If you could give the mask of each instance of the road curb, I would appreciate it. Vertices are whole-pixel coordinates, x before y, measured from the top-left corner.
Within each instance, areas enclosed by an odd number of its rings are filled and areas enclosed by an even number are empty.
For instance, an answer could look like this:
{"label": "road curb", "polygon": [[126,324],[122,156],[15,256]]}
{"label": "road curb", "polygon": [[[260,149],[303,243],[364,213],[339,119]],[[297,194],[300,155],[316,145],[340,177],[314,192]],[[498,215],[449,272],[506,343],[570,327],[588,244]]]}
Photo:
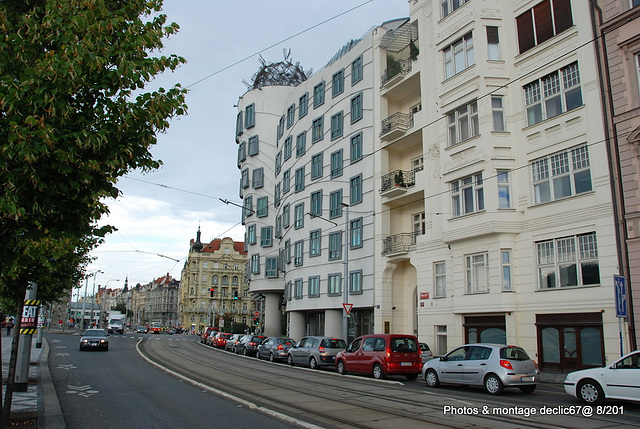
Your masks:
{"label": "road curb", "polygon": [[53,383],[48,363],[48,357],[50,348],[46,338],[43,338],[43,349],[39,361],[39,380],[38,387],[42,393],[38,395],[38,427],[42,429],[67,429],[63,416],[59,403],[58,397]]}

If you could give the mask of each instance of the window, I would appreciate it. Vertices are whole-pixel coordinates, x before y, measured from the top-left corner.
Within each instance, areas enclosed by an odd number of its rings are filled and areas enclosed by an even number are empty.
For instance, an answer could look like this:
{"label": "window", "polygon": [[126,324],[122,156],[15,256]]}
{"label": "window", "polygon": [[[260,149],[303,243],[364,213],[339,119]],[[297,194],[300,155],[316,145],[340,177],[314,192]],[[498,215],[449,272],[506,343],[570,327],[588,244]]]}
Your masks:
{"label": "window", "polygon": [[341,295],[341,274],[337,273],[338,274],[329,274],[328,277],[328,295],[331,296],[337,296]]}
{"label": "window", "polygon": [[294,265],[297,266],[301,266],[303,263],[303,244],[304,244],[303,240],[299,240],[294,243]]}
{"label": "window", "polygon": [[277,215],[276,217],[275,234],[275,238],[279,239],[282,238],[282,215]]}
{"label": "window", "polygon": [[452,195],[452,204],[453,216],[455,217],[479,211],[484,210],[483,180],[481,172],[480,173],[451,183]]}
{"label": "window", "polygon": [[359,56],[352,62],[351,67],[351,85],[354,85],[363,79],[363,57]]}
{"label": "window", "polygon": [[277,128],[277,140],[278,140],[284,135],[285,119],[284,114],[280,119]]}
{"label": "window", "polygon": [[241,111],[237,114],[236,125],[236,136],[238,136],[242,134],[243,132],[243,112]]}
{"label": "window", "polygon": [[294,280],[294,298],[297,299],[301,299],[303,295],[303,279],[299,278]]}
{"label": "window", "polygon": [[296,140],[296,157],[299,157],[305,154],[306,150],[306,131],[303,132],[297,135]]}
{"label": "window", "polygon": [[324,133],[324,129],[323,116],[320,116],[312,121],[312,143],[314,143],[323,139]]}
{"label": "window", "polygon": [[255,244],[256,242],[256,225],[252,224],[253,225],[248,225],[247,230],[247,243],[250,244]]}
{"label": "window", "polygon": [[479,134],[479,128],[477,102],[476,100],[447,114],[448,122],[448,144],[451,146],[462,142]]}
{"label": "window", "polygon": [[314,108],[316,108],[323,104],[324,104],[325,94],[325,82],[323,81],[315,86],[314,85],[313,96],[313,104]]}
{"label": "window", "polygon": [[247,154],[246,151],[246,144],[245,142],[241,142],[238,146],[238,157],[237,162],[239,166],[244,160],[245,162]]}
{"label": "window", "polygon": [[332,97],[335,97],[343,92],[344,92],[344,69],[343,69],[333,74],[332,79]]}
{"label": "window", "polygon": [[283,206],[282,213],[282,218],[283,228],[289,228],[290,224],[290,206],[291,205],[287,204]]}
{"label": "window", "polygon": [[531,9],[525,12],[516,18],[519,48],[519,52],[522,53],[542,43],[569,28],[573,25],[570,0],[544,0]]}
{"label": "window", "polygon": [[311,161],[311,180],[316,179],[322,177],[323,173],[323,154],[322,152],[312,156]]}
{"label": "window", "polygon": [[261,227],[261,247],[270,247],[272,246],[272,242],[273,228],[272,226],[264,226],[266,227]]}
{"label": "window", "polygon": [[257,217],[266,217],[268,214],[268,198],[269,197],[265,196],[263,197],[259,197],[257,200],[256,213]]}
{"label": "window", "polygon": [[285,140],[283,149],[284,153],[284,159],[285,161],[291,158],[292,152],[292,137],[288,136]]}
{"label": "window", "polygon": [[249,138],[248,143],[248,153],[250,156],[257,155],[259,152],[259,140],[258,135],[254,135]]}
{"label": "window", "polygon": [[304,203],[303,203],[296,205],[294,208],[294,228],[297,229],[302,228],[304,225]]}
{"label": "window", "polygon": [[288,265],[291,261],[291,243],[289,239],[288,238],[285,242],[284,249],[284,260]]}
{"label": "window", "polygon": [[341,259],[342,255],[342,231],[329,234],[329,260],[337,260]]}
{"label": "window", "polygon": [[354,205],[362,202],[362,174],[358,174],[360,175],[355,176],[350,179],[350,205]]}
{"label": "window", "polygon": [[424,168],[424,160],[423,156],[421,156],[411,159],[411,170],[414,172],[422,171]]}
{"label": "window", "polygon": [[448,352],[447,337],[447,325],[437,325],[434,326],[436,334],[436,349],[434,354],[439,355],[443,355]]}
{"label": "window", "polygon": [[537,257],[538,280],[540,289],[547,289],[577,286],[600,285],[600,277],[597,246],[595,233],[585,234],[559,238],[536,243]]}
{"label": "window", "polygon": [[488,54],[488,60],[500,60],[501,58],[500,52],[499,43],[498,27],[487,26],[486,29],[487,38]]}
{"label": "window", "polygon": [[276,257],[270,257],[265,259],[265,276],[268,278],[277,278],[278,276],[278,258]]}
{"label": "window", "polygon": [[308,93],[304,93],[299,99],[299,119],[302,118],[307,115],[308,111],[309,95]]}
{"label": "window", "polygon": [[351,137],[350,146],[350,163],[352,164],[360,160],[363,156],[362,140],[363,136],[361,131]]}
{"label": "window", "polygon": [[331,116],[331,140],[334,140],[343,136],[343,113],[342,111]]}
{"label": "window", "polygon": [[441,0],[441,6],[442,18],[446,17],[448,15],[464,4],[470,0]]}
{"label": "window", "polygon": [[321,230],[314,230],[310,232],[309,245],[309,257],[319,256],[321,253]]}
{"label": "window", "polygon": [[445,79],[447,79],[475,64],[474,60],[473,45],[473,40],[472,33],[468,33],[468,34],[452,43],[452,44],[443,50],[445,70]]}
{"label": "window", "polygon": [[320,293],[320,277],[318,276],[313,276],[308,278],[308,296],[311,297],[319,297]]}
{"label": "window", "polygon": [[245,126],[247,129],[251,128],[255,126],[255,105],[253,102],[252,104],[248,105],[245,110]]}
{"label": "window", "polygon": [[503,103],[503,96],[491,96],[491,102],[493,125],[493,131],[502,132],[506,131],[505,121],[505,117]]}
{"label": "window", "polygon": [[357,248],[361,248],[363,244],[363,218],[358,218],[350,221],[350,248],[353,249]]}
{"label": "window", "polygon": [[465,257],[466,261],[465,268],[466,266],[466,293],[470,294],[477,293],[484,293],[489,291],[489,268],[488,253],[481,253],[479,254],[469,255]]}
{"label": "window", "polygon": [[363,291],[362,279],[363,275],[362,270],[355,271],[351,271],[349,274],[349,294],[361,294]]}
{"label": "window", "polygon": [[498,207],[502,209],[512,208],[511,196],[510,171],[506,170],[497,170],[498,196]]}
{"label": "window", "polygon": [[288,129],[292,127],[294,125],[295,121],[295,104],[293,104],[287,109],[286,120],[286,128]]}
{"label": "window", "polygon": [[424,212],[416,213],[412,215],[413,230],[414,236],[425,235],[426,231],[425,211]]}
{"label": "window", "polygon": [[295,192],[299,192],[305,189],[305,170],[304,166],[300,168],[298,168],[295,172],[295,184],[294,186]]}
{"label": "window", "polygon": [[245,218],[250,216],[254,213],[253,211],[252,200],[252,196],[246,196],[244,200],[243,207],[244,205],[243,215]]}
{"label": "window", "polygon": [[587,192],[592,190],[589,155],[587,146],[584,145],[537,160],[532,163],[532,171],[535,203],[540,204]]}
{"label": "window", "polygon": [[503,249],[500,251],[501,257],[501,271],[502,291],[512,291],[512,257],[510,249]]}
{"label": "window", "polygon": [[342,216],[342,190],[338,190],[330,193],[330,218],[334,218]]}
{"label": "window", "polygon": [[278,183],[274,186],[274,206],[277,207],[280,205],[281,199],[281,185],[282,184]]}
{"label": "window", "polygon": [[322,191],[316,191],[311,194],[310,199],[311,205],[310,210],[310,214],[313,216],[322,216]]}
{"label": "window", "polygon": [[442,262],[437,262],[433,264],[435,292],[435,297],[446,297],[446,264],[443,260]]}
{"label": "window", "polygon": [[363,96],[361,92],[351,99],[351,110],[350,115],[352,124],[362,119],[363,115]]}
{"label": "window", "polygon": [[260,255],[258,254],[253,254],[251,257],[251,273],[254,274],[259,274],[260,272]]}
{"label": "window", "polygon": [[282,165],[282,150],[281,150],[277,153],[275,161],[275,170],[277,176],[280,173]]}
{"label": "window", "polygon": [[288,169],[283,173],[282,184],[282,191],[283,195],[289,192],[290,188],[290,169]]}
{"label": "window", "polygon": [[331,154],[331,179],[342,175],[343,169],[343,154],[342,149],[339,150]]}
{"label": "window", "polygon": [[524,86],[524,92],[527,120],[529,126],[533,125],[542,121],[556,116],[564,112],[572,110],[583,105],[578,64],[575,62],[559,70],[541,78]]}
{"label": "window", "polygon": [[241,187],[244,189],[248,188],[250,184],[249,179],[249,169],[243,169],[241,175]]}
{"label": "window", "polygon": [[263,167],[261,167],[253,170],[252,174],[253,178],[252,182],[254,190],[255,189],[261,188],[263,187],[263,183],[264,171]]}

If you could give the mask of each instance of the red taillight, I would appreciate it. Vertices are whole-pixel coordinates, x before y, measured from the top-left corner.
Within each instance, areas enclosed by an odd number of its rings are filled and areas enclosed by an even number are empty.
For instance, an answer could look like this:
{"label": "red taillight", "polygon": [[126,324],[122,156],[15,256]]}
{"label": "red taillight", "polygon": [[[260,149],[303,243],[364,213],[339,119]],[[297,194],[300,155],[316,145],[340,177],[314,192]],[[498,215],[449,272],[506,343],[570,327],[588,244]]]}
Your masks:
{"label": "red taillight", "polygon": [[510,362],[511,361],[505,360],[500,360],[500,365],[505,368],[508,369],[513,370],[513,368]]}
{"label": "red taillight", "polygon": [[250,342],[249,345],[254,346],[257,344],[254,342]]}
{"label": "red taillight", "polygon": [[320,346],[319,348],[319,352],[322,353],[326,352],[325,351],[324,347]]}
{"label": "red taillight", "polygon": [[535,369],[538,370],[538,365],[536,361],[533,361]]}
{"label": "red taillight", "polygon": [[386,349],[386,357],[389,358],[391,357],[391,350],[388,346]]}
{"label": "red taillight", "polygon": [[277,350],[283,350],[283,346],[282,345],[278,345]]}

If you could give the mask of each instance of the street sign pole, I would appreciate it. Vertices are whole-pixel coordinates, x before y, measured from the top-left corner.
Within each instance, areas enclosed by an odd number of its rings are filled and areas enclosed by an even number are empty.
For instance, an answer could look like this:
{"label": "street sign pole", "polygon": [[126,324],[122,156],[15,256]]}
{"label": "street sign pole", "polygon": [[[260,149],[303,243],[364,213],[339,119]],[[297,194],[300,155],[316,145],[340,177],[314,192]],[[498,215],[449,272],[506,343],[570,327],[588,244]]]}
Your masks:
{"label": "street sign pole", "polygon": [[28,383],[30,359],[32,342],[32,335],[36,332],[39,303],[36,299],[37,295],[37,287],[36,283],[30,282],[25,295],[25,303],[21,320],[20,332],[14,332],[14,335],[20,335],[18,346],[14,387],[14,392],[26,392],[28,388]]}
{"label": "street sign pole", "polygon": [[623,319],[628,317],[627,304],[627,298],[626,279],[624,276],[614,275],[615,304],[616,306],[616,315],[618,319],[620,349],[620,356],[624,356],[623,327]]}

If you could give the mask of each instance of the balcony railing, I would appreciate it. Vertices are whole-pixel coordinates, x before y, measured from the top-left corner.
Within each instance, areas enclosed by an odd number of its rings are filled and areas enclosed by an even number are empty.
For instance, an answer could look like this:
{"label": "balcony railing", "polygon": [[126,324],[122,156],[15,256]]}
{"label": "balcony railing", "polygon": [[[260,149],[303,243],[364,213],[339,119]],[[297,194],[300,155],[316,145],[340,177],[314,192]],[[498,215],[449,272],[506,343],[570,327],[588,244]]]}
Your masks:
{"label": "balcony railing", "polygon": [[399,133],[403,133],[413,127],[414,121],[413,114],[407,113],[398,112],[383,120],[381,128],[380,137],[384,136],[389,137],[393,134]]}
{"label": "balcony railing", "polygon": [[398,188],[403,189],[415,186],[415,170],[407,171],[400,170],[396,170],[381,176],[381,186],[380,193],[382,194],[392,189]]}
{"label": "balcony railing", "polygon": [[413,249],[416,243],[416,236],[421,234],[415,232],[410,233],[401,233],[397,234],[387,237],[383,240],[383,246],[382,255],[386,256],[395,254],[406,253]]}
{"label": "balcony railing", "polygon": [[381,78],[381,88],[384,88],[390,81],[395,80],[396,77],[401,78],[405,76],[412,71],[412,61],[409,59],[401,59],[399,60],[395,60],[391,63],[388,62],[387,67],[384,72]]}

